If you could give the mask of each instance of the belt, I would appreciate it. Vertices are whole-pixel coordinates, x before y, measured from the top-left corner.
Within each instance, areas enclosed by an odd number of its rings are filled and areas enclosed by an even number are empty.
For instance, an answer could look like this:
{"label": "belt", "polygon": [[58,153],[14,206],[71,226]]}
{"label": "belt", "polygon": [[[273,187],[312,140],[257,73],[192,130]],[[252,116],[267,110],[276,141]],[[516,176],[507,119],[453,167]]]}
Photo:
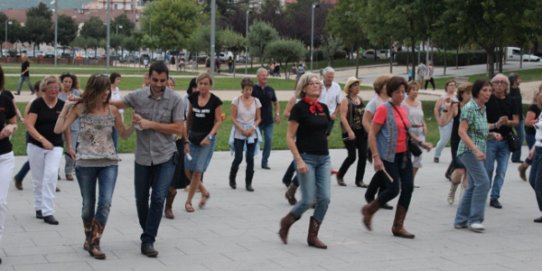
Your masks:
{"label": "belt", "polygon": [[419,124],[421,125],[412,125],[409,127],[414,128],[423,128],[423,124]]}

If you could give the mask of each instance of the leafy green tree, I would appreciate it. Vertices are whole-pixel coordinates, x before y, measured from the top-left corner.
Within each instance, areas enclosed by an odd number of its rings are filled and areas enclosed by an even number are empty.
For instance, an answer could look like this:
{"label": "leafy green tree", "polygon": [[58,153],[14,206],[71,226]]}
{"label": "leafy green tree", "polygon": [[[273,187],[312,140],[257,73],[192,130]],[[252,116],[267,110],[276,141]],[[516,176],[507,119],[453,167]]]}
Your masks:
{"label": "leafy green tree", "polygon": [[128,50],[126,51],[132,52],[138,50],[140,46],[139,45],[138,40],[133,36],[125,36],[122,41],[121,44],[122,48]]}
{"label": "leafy green tree", "polygon": [[225,30],[220,32],[220,36],[219,36],[221,40],[222,48],[229,50],[233,53],[233,75],[235,78],[235,73],[236,69],[235,67],[236,59],[238,54],[245,49],[246,45],[246,39],[240,34],[230,29]]}
{"label": "leafy green tree", "polygon": [[49,43],[53,42],[54,38],[53,26],[52,17],[52,12],[44,3],[40,2],[38,6],[28,9],[26,14],[25,31],[27,36],[27,40],[34,43],[34,50],[42,43]]}
{"label": "leafy green tree", "polygon": [[207,25],[201,25],[196,29],[192,32],[187,41],[186,48],[193,54],[197,54],[202,51],[205,52],[209,55],[210,49],[210,27]]}
{"label": "leafy green tree", "polygon": [[82,26],[80,33],[80,35],[87,38],[87,42],[88,48],[94,48],[95,56],[93,57],[97,57],[97,49],[100,43],[100,41],[105,40],[106,36],[106,27],[103,21],[99,17],[93,16]]}
{"label": "leafy green tree", "polygon": [[166,50],[173,50],[183,48],[186,44],[187,39],[198,24],[198,21],[201,16],[201,6],[194,0],[163,0],[161,1],[155,1],[147,5],[143,13],[141,20],[141,25],[148,26],[149,31],[148,35],[153,37],[151,40],[156,43],[156,47]]}
{"label": "leafy green tree", "polygon": [[[320,1],[308,0],[297,0],[296,2],[286,6],[282,20],[286,21],[281,29],[280,27],[280,32],[283,37],[300,40],[306,45],[310,45],[311,41],[311,23],[312,5],[317,3]],[[318,7],[314,9],[314,45],[317,49],[321,43],[321,38],[326,34],[324,26],[325,26],[326,18],[331,7],[331,5],[321,3]],[[277,17],[281,17],[280,13]]]}
{"label": "leafy green tree", "polygon": [[[278,39],[269,43],[265,50],[265,54],[267,58],[272,58],[281,65],[279,66],[286,68],[288,64],[302,60],[306,53],[306,49],[302,41],[297,40],[285,39]],[[285,77],[287,77],[287,73],[284,71]]]}
{"label": "leafy green tree", "polygon": [[263,66],[265,55],[265,50],[267,45],[273,41],[277,40],[279,37],[278,32],[272,26],[265,22],[257,21],[250,26],[248,38],[249,42],[249,49],[252,56],[260,57],[260,62]]}
{"label": "leafy green tree", "polygon": [[341,50],[344,46],[342,39],[338,38],[335,37],[331,35],[327,35],[327,36],[323,38],[323,43],[321,47],[320,48],[324,55],[324,56],[328,61],[328,65],[332,67],[335,54]]}
{"label": "leafy green tree", "polygon": [[74,20],[70,17],[65,15],[62,15],[58,16],[58,40],[57,40],[60,45],[67,46],[75,39],[77,35],[78,27]]}
{"label": "leafy green tree", "polygon": [[121,14],[113,19],[111,22],[111,31],[115,33],[122,34],[130,36],[133,31],[134,31],[135,25],[126,14]]}

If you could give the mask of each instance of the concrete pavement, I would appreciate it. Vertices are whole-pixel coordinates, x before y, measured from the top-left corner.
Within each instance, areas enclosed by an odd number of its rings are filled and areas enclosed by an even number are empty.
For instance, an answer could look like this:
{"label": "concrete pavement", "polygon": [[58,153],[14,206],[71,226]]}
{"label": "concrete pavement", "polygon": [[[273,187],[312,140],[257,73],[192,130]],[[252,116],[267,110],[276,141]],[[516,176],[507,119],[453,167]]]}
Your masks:
{"label": "concrete pavement", "polygon": [[[306,240],[310,210],[291,228],[288,245],[283,245],[277,235],[279,219],[291,209],[284,198],[285,187],[281,184],[281,177],[292,157],[288,151],[273,151],[270,158],[270,170],[256,169],[254,184],[255,192],[251,193],[243,189],[244,168],[240,169],[237,190],[230,190],[226,176],[233,158],[227,152],[216,152],[204,180],[212,195],[206,208],[189,214],[184,211],[185,192],[180,190],[174,205],[175,220],[163,219],[155,246],[161,255],[154,259],[141,255],[139,249],[139,236],[141,232],[136,215],[133,185],[133,154],[123,154],[109,219],[101,245],[108,258],[103,261],[93,259],[82,248],[84,235],[80,217],[81,198],[77,182],[59,181],[61,192],[57,193],[55,217],[61,222],[58,226],[48,225],[34,218],[30,177],[25,178],[23,191],[19,191],[12,185],[9,191],[6,229],[0,245],[1,270],[75,270],[288,270],[534,270],[540,270],[542,244],[540,240],[542,225],[533,223],[533,219],[540,216],[534,194],[529,184],[520,180],[516,171],[517,164],[509,164],[501,199],[504,209],[486,208],[486,232],[481,234],[453,229],[453,220],[457,205],[449,206],[446,199],[450,183],[442,177],[450,160],[450,151],[446,148],[439,164],[432,163],[432,153],[423,155],[424,167],[419,171],[411,207],[405,224],[407,229],[417,235],[415,240],[407,240],[393,237],[390,231],[393,218],[393,211],[381,210],[374,216],[372,233],[362,227],[360,211],[365,190],[354,186],[354,166],[345,176],[347,187],[338,187],[333,177],[331,202],[328,213],[320,231],[320,237],[330,248],[323,250],[307,247]],[[332,166],[337,169],[346,155],[346,150],[331,150]],[[19,155],[16,159],[17,170],[27,158]],[[372,165],[367,165],[366,182],[373,173]]]}

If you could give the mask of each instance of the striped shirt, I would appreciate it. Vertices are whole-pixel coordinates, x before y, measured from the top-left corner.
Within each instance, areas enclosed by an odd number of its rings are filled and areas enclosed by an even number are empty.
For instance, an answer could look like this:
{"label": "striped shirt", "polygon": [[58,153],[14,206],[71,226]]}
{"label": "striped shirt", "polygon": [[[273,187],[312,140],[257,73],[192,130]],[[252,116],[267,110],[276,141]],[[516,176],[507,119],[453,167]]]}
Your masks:
{"label": "striped shirt", "polygon": [[[472,98],[461,110],[460,121],[466,121],[468,125],[467,133],[470,138],[481,152],[486,152],[486,141],[488,136],[489,130],[487,120],[485,107],[479,107],[477,103]],[[467,151],[473,151],[461,140],[458,148],[457,155],[459,155]]]}

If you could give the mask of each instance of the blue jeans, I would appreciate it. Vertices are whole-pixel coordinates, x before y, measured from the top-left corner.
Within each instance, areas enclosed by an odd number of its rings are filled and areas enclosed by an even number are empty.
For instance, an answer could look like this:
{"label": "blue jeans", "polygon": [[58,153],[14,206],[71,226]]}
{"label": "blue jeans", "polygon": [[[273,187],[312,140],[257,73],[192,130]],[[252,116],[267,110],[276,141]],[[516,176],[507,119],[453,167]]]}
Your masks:
{"label": "blue jeans", "polygon": [[19,181],[23,181],[23,180],[30,170],[30,165],[28,159],[23,165],[19,171],[14,177],[15,180]]}
{"label": "blue jeans", "polygon": [[[518,138],[519,138],[520,145],[523,145],[523,143],[525,140],[525,131],[524,133],[525,128],[525,124],[524,120],[521,120],[515,130],[516,130]],[[516,162],[520,160],[521,158],[521,148],[518,149],[518,150],[512,153],[511,161]]]}
{"label": "blue jeans", "polygon": [[[74,174],[75,170],[75,160],[71,158],[72,157],[66,154],[65,155],[65,171],[64,169],[65,175],[70,175]],[[80,130],[73,130],[72,128],[71,133],[71,144],[73,149],[76,150],[77,146],[77,142],[79,131]]]}
{"label": "blue jeans", "polygon": [[304,153],[300,155],[308,168],[308,172],[303,174],[302,174],[297,171],[297,177],[299,181],[302,196],[300,201],[298,201],[291,211],[296,218],[300,218],[304,212],[316,204],[313,216],[318,222],[322,223],[328,208],[330,201],[330,173],[331,167],[329,155],[313,155]]}
{"label": "blue jeans", "polygon": [[[175,171],[175,165],[173,155],[168,161],[157,165],[146,166],[135,163],[135,176],[134,180],[136,204],[139,222],[143,232],[140,238],[143,243],[154,243],[162,217],[162,213],[164,206],[164,202]],[[149,204],[149,195],[150,197],[150,207]]]}
{"label": "blue jeans", "polygon": [[451,135],[453,127],[453,121],[450,121],[449,123],[441,127],[439,127],[440,138],[435,148],[435,153],[434,157],[439,158],[445,146],[447,145],[451,138]]}
{"label": "blue jeans", "polygon": [[18,93],[19,95],[22,88],[24,82],[26,81],[30,90],[32,94],[34,93],[33,86],[30,80],[30,77],[28,76],[21,76],[19,80],[17,91],[17,95]]}
{"label": "blue jeans", "polygon": [[[85,167],[77,166],[75,170],[83,201],[82,206],[82,219],[84,223],[91,223],[94,218],[102,225],[106,225],[111,206],[112,198],[116,183],[118,172],[118,165],[111,165],[113,166],[101,167]],[[97,183],[99,188],[97,210],[96,207],[96,187]]]}
{"label": "blue jeans", "polygon": [[[500,196],[500,192],[504,183],[504,180],[509,160],[510,154],[507,141],[503,139],[502,141],[490,140],[487,141],[485,167],[490,180],[491,186],[492,184],[490,198],[493,199],[498,199]],[[495,162],[497,162],[497,167],[495,171],[495,176],[493,179],[493,174]]]}
{"label": "blue jeans", "polygon": [[490,180],[486,170],[483,160],[478,160],[472,152],[467,151],[459,155],[458,157],[463,163],[465,165],[468,178],[468,186],[465,191],[462,199],[458,207],[454,223],[457,225],[469,225],[475,223],[482,223],[484,220],[484,215],[487,197],[490,186]]}
{"label": "blue jeans", "polygon": [[397,205],[403,207],[408,210],[411,201],[413,190],[413,169],[410,154],[404,153],[395,154],[395,158],[394,163],[382,160],[386,171],[394,180],[392,183],[387,180],[384,190],[380,194],[377,199],[382,206],[400,194]]}
{"label": "blue jeans", "polygon": [[532,166],[529,177],[529,182],[533,189],[534,189],[538,205],[540,211],[542,211],[542,147],[536,147],[534,155],[532,162]]}
{"label": "blue jeans", "polygon": [[272,141],[273,129],[274,123],[269,123],[271,124],[260,124],[259,127],[260,131],[264,138],[264,143],[262,155],[261,166],[268,166],[268,161],[270,154],[272,146]]}

